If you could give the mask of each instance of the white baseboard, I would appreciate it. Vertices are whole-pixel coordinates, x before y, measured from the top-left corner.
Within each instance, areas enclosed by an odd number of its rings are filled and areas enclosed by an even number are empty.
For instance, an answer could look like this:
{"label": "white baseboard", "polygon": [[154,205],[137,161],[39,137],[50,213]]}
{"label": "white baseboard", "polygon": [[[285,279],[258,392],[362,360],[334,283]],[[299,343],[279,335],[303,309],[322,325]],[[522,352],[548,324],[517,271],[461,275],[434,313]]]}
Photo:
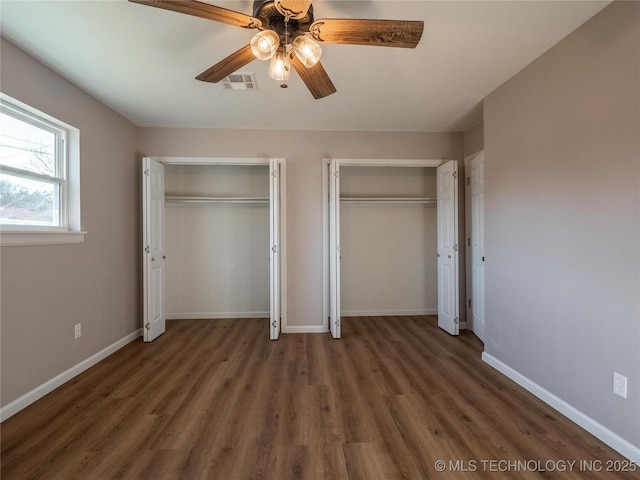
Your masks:
{"label": "white baseboard", "polygon": [[315,325],[308,326],[288,326],[282,328],[282,333],[327,333],[328,331],[326,327]]}
{"label": "white baseboard", "polygon": [[91,367],[137,338],[143,335],[141,328],[108,346],[102,350],[62,373],[42,384],[19,398],[0,408],[0,422],[7,419],[38,400],[66,382],[70,380]]}
{"label": "white baseboard", "polygon": [[518,384],[562,414],[617,451],[629,460],[640,465],[640,449],[593,419],[510,367],[486,352],[482,352],[482,360]]}
{"label": "white baseboard", "polygon": [[438,312],[436,307],[436,309],[403,310],[361,310],[341,311],[341,317],[360,316],[409,316],[432,315],[437,315]]}
{"label": "white baseboard", "polygon": [[190,313],[168,313],[166,317],[167,320],[194,319],[219,319],[242,318],[270,318],[270,312],[266,311],[264,312],[212,312]]}

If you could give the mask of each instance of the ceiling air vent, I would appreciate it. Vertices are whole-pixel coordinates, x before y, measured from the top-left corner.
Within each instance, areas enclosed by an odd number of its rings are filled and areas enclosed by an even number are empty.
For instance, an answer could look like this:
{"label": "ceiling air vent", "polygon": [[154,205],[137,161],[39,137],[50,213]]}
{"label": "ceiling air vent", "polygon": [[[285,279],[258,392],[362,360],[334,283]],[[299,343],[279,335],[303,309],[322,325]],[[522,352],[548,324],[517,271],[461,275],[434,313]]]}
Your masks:
{"label": "ceiling air vent", "polygon": [[236,73],[230,75],[226,77],[221,81],[224,89],[226,90],[247,91],[257,91],[257,86],[254,74],[252,73]]}

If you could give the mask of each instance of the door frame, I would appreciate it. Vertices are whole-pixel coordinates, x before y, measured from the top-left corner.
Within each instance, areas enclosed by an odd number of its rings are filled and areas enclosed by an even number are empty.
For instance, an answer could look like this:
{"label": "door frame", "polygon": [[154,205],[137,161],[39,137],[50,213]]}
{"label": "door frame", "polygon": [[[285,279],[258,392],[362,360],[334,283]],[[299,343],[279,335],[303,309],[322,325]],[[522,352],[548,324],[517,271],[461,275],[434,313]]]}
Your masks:
{"label": "door frame", "polygon": [[466,292],[465,305],[467,322],[470,326],[470,328],[482,341],[484,337],[484,330],[479,336],[476,331],[476,327],[473,322],[473,309],[472,305],[473,289],[472,254],[471,238],[472,232],[472,223],[473,219],[470,177],[471,171],[470,166],[470,162],[474,160],[481,155],[484,155],[484,148],[466,157],[464,161],[465,183],[464,187],[465,191],[465,235],[464,242],[466,254],[465,264],[466,280]]}
{"label": "door frame", "polygon": [[[329,226],[330,220],[330,182],[331,162],[335,160],[341,166],[386,167],[409,167],[436,168],[452,160],[450,159],[377,159],[355,158],[330,158],[324,157],[322,165],[323,178],[322,191],[323,218],[322,267],[322,325],[323,331],[329,331],[329,319],[331,311],[330,284],[330,262],[331,256],[330,251],[331,247]],[[461,329],[465,328],[466,324],[461,317],[459,325]],[[459,313],[462,316],[464,310]]]}
{"label": "door frame", "polygon": [[[164,165],[201,166],[205,165],[238,166],[264,166],[269,167],[274,163],[278,165],[280,182],[279,187],[280,198],[279,219],[280,226],[279,239],[279,271],[277,276],[280,281],[280,302],[278,306],[280,311],[280,332],[286,333],[288,329],[287,316],[287,292],[286,227],[286,158],[248,157],[243,158],[229,157],[193,157],[171,156],[150,156],[144,158],[150,158]],[[271,327],[270,320],[270,337],[275,340]],[[270,274],[270,291],[273,289],[271,283],[273,275]],[[272,180],[271,170],[269,173],[269,179],[270,185]],[[272,303],[272,293],[270,293],[270,303]],[[270,204],[270,213],[274,207]],[[270,311],[273,311],[273,305],[270,305]],[[269,246],[270,251],[273,246]]]}

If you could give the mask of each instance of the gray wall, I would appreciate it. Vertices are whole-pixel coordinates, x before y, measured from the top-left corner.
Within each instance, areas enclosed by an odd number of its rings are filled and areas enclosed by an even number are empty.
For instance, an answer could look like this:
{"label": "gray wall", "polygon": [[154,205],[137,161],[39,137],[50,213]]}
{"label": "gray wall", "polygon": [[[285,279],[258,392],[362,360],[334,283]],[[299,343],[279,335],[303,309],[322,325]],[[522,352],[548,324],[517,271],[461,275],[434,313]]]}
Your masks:
{"label": "gray wall", "polygon": [[[486,352],[635,445],[640,446],[640,84],[640,2],[615,2],[486,98],[484,110],[486,169]],[[612,394],[613,370],[628,376],[629,390],[627,400]]]}
{"label": "gray wall", "polygon": [[464,154],[465,158],[483,149],[484,147],[484,123],[480,122],[464,132],[463,136]]}
{"label": "gray wall", "polygon": [[[88,232],[84,244],[68,245],[3,247],[1,253],[2,296],[1,301],[1,367],[2,389],[1,404],[5,405],[138,329],[140,321],[138,192],[137,127],[20,50],[8,41],[1,39],[2,67],[0,81],[4,93],[80,129],[82,228]],[[74,326],[82,322],[82,337],[74,341]]]}
{"label": "gray wall", "polygon": [[158,156],[268,157],[283,157],[287,159],[286,171],[287,219],[287,260],[288,296],[287,313],[289,326],[322,326],[322,158],[407,158],[448,159],[463,160],[462,133],[329,132],[197,129],[153,128],[140,128],[139,150],[145,155]]}

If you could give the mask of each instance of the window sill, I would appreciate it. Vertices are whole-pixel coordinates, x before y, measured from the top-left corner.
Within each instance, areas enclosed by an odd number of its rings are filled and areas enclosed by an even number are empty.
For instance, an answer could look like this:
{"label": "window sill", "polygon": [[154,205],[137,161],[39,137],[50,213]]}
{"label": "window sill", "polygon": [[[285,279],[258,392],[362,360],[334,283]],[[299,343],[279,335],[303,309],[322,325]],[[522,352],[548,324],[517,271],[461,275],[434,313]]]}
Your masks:
{"label": "window sill", "polygon": [[0,246],[17,246],[40,245],[75,244],[84,243],[85,231],[53,231],[49,232],[43,231],[5,231],[0,232]]}

